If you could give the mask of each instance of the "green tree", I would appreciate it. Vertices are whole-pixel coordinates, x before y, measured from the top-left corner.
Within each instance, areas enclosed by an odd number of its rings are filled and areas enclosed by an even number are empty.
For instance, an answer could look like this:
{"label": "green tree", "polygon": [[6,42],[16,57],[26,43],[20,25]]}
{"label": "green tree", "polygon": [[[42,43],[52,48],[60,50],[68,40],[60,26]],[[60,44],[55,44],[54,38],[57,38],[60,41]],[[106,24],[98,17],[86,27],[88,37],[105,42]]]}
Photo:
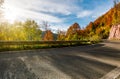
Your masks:
{"label": "green tree", "polygon": [[10,40],[10,38],[9,34],[11,34],[9,27],[8,28],[9,24],[6,22],[7,23],[3,22],[5,23],[1,23],[0,28],[0,40]]}
{"label": "green tree", "polygon": [[23,23],[21,22],[16,22],[13,24],[12,24],[5,22],[0,24],[0,40],[8,40],[6,41],[11,40],[18,40],[16,41],[25,40],[41,40],[41,35],[42,31],[40,29],[38,25],[35,21],[31,20],[28,20]]}
{"label": "green tree", "polygon": [[41,30],[39,28],[38,24],[33,20],[28,20],[24,22],[23,27],[25,34],[26,41],[27,40],[41,40]]}
{"label": "green tree", "polygon": [[73,41],[78,40],[78,35],[79,34],[75,33],[72,38],[71,40],[75,40]]}

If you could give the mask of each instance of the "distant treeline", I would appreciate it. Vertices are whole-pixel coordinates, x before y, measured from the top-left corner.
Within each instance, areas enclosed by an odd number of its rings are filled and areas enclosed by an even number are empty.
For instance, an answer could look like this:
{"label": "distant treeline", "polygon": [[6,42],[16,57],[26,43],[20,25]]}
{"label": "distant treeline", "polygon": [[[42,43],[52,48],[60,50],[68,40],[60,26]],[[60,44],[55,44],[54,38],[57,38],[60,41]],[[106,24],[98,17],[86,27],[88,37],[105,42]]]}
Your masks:
{"label": "distant treeline", "polygon": [[[51,41],[55,40],[62,41],[77,40],[81,40],[98,39],[97,35],[96,37],[95,35],[94,38],[90,38],[88,34],[83,30],[80,27],[78,23],[74,23],[73,25],[68,28],[67,32],[62,31],[58,30],[57,34],[54,34],[51,30],[47,29],[48,25],[48,24],[39,25],[33,20],[27,20],[24,22],[15,22],[14,24],[6,23],[8,22],[2,23],[0,25],[0,40],[7,41],[42,41],[40,40],[45,41]],[[46,28],[44,32],[39,28],[43,27]]]}

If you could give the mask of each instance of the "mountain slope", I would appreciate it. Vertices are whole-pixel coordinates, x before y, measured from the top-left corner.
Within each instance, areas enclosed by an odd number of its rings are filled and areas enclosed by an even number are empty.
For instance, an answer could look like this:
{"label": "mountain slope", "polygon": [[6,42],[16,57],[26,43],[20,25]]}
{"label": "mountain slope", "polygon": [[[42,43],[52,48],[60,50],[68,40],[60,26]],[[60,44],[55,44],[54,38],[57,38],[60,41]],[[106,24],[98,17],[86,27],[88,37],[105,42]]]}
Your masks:
{"label": "mountain slope", "polygon": [[96,34],[102,38],[108,38],[110,29],[112,25],[119,23],[120,23],[120,3],[119,3],[116,5],[108,11],[108,12],[101,16],[93,22],[90,22],[85,29],[86,32],[91,36],[96,35]]}

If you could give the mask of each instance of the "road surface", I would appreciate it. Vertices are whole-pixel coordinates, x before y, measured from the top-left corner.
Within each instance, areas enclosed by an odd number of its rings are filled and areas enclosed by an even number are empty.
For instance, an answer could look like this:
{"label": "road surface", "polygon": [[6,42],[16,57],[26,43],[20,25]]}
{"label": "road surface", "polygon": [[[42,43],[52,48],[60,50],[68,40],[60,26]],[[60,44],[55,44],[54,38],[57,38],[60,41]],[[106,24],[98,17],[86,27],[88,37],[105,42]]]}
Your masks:
{"label": "road surface", "polygon": [[[119,70],[118,72],[120,65],[120,41],[107,41],[94,45],[83,46],[71,47],[56,48],[46,49],[32,50],[20,51],[14,51],[0,52],[0,79],[106,79],[111,77],[111,79],[120,79]],[[111,76],[110,77],[111,74],[115,74]],[[114,77],[116,78],[112,78],[113,77]]]}

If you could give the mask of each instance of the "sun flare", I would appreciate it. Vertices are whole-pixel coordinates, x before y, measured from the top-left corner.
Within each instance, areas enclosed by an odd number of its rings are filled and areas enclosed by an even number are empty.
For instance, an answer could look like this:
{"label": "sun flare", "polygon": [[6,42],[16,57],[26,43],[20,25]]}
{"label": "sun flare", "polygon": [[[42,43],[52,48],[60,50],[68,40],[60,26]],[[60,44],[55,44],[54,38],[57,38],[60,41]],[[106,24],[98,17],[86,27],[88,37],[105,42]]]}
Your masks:
{"label": "sun flare", "polygon": [[17,8],[10,6],[6,4],[3,5],[4,9],[3,10],[4,14],[4,18],[8,21],[12,23],[16,20],[19,13],[19,10],[18,12]]}

